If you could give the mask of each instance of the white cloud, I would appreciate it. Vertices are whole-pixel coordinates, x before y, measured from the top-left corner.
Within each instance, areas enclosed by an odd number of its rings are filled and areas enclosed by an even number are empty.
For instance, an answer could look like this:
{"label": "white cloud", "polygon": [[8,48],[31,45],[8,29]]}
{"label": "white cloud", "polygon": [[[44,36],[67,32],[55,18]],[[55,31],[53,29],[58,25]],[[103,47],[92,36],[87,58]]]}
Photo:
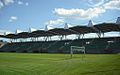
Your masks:
{"label": "white cloud", "polygon": [[9,20],[9,22],[12,22],[17,20],[18,18],[15,16],[11,16]]}
{"label": "white cloud", "polygon": [[19,6],[20,5],[24,5],[28,6],[30,4],[28,2],[24,3],[26,2],[18,1]]}
{"label": "white cloud", "polygon": [[4,30],[0,29],[0,33],[9,32],[8,30]]}
{"label": "white cloud", "polygon": [[96,7],[103,6],[105,10],[106,9],[115,9],[120,10],[120,0],[86,0],[89,6]]}
{"label": "white cloud", "polygon": [[111,10],[120,10],[120,0],[86,0],[92,7],[93,8],[89,8],[85,10],[86,9],[77,9],[79,8],[74,9],[76,8],[72,9],[59,8],[55,8],[53,12],[55,14],[60,18],[67,19],[91,19],[95,17],[97,17],[101,14],[106,12],[108,9]]}
{"label": "white cloud", "polygon": [[73,27],[73,25],[69,24],[68,23],[68,27]]}
{"label": "white cloud", "polygon": [[96,7],[101,5],[104,4],[105,0],[87,0],[89,6]]}
{"label": "white cloud", "polygon": [[21,5],[24,3],[22,1],[18,1],[18,4]]}
{"label": "white cloud", "polygon": [[96,17],[101,14],[105,12],[105,10],[101,7],[98,7],[94,8],[90,8],[86,10],[82,9],[69,9],[59,8],[55,8],[55,10],[53,12],[61,18],[70,19],[90,19],[94,17]]}
{"label": "white cloud", "polygon": [[120,0],[113,0],[109,1],[108,3],[106,3],[103,5],[105,9],[115,9],[120,10]]}
{"label": "white cloud", "polygon": [[2,2],[0,0],[0,8],[2,8],[4,6]]}
{"label": "white cloud", "polygon": [[38,29],[33,28],[29,28],[28,32],[30,32],[30,33],[37,30]]}
{"label": "white cloud", "polygon": [[64,23],[64,19],[59,19],[55,20],[51,20],[45,23],[45,24],[50,25],[59,25]]}
{"label": "white cloud", "polygon": [[14,0],[3,0],[3,2],[6,6],[7,5],[11,3],[14,3]]}
{"label": "white cloud", "polygon": [[55,29],[53,27],[49,26],[47,26],[48,30],[53,29]]}
{"label": "white cloud", "polygon": [[30,4],[27,2],[24,4],[27,6]]}
{"label": "white cloud", "polygon": [[0,35],[5,35],[13,33],[15,33],[7,30],[4,30],[0,29]]}
{"label": "white cloud", "polygon": [[17,29],[16,28],[15,34],[16,34],[23,32],[27,32],[22,30]]}
{"label": "white cloud", "polygon": [[0,0],[0,9],[3,7],[8,5],[14,3],[14,0]]}

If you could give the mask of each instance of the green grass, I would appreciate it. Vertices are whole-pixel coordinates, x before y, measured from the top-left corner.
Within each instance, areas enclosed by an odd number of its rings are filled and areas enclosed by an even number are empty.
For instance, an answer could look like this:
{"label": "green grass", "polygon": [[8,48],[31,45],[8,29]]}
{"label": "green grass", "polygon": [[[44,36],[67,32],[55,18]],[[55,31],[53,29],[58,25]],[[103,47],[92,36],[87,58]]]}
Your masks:
{"label": "green grass", "polygon": [[16,53],[0,53],[0,75],[120,75],[120,55],[118,54],[86,54],[84,58],[82,60],[82,56],[84,55],[78,54],[74,54],[73,58],[71,60],[69,54],[38,54]]}

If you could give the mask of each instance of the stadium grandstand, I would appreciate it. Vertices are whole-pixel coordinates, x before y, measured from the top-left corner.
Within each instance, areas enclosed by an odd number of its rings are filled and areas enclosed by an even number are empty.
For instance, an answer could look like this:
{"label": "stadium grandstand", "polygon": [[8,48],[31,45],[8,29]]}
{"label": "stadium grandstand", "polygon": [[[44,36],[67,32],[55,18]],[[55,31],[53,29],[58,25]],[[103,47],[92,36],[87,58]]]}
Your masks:
{"label": "stadium grandstand", "polygon": [[[120,53],[120,18],[119,16],[116,22],[117,23],[102,23],[94,25],[93,25],[91,20],[89,21],[88,26],[82,26],[78,25],[73,27],[68,27],[68,26],[67,22],[64,27],[65,28],[56,28],[48,30],[47,26],[46,25],[45,30],[37,30],[33,31],[29,30],[29,32],[25,32],[17,33],[17,30],[15,34],[8,34],[0,35],[1,38],[10,39],[10,42],[4,43],[2,40],[0,43],[0,52],[17,52],[40,53],[70,53],[70,46],[77,46],[81,47],[84,46],[85,48],[86,53],[94,53],[98,54],[109,53]],[[105,33],[107,33],[108,32],[117,32],[119,33],[118,36],[108,37],[104,37]],[[89,34],[87,33],[93,33],[97,35],[97,37],[89,38],[84,38],[85,34]],[[70,35],[75,35],[75,38],[73,39],[69,39]],[[74,53],[81,53],[78,51],[74,51]],[[57,35],[57,39],[55,41],[54,39]]]}

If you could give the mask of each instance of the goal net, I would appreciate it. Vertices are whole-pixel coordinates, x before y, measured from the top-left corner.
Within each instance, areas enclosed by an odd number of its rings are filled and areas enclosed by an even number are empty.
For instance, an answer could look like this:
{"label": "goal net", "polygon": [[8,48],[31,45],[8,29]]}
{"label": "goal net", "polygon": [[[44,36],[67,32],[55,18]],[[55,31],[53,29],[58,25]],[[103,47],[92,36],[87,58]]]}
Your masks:
{"label": "goal net", "polygon": [[79,47],[81,46],[71,46],[70,49],[71,59],[74,51],[79,51],[84,53],[85,55],[85,47],[83,46]]}

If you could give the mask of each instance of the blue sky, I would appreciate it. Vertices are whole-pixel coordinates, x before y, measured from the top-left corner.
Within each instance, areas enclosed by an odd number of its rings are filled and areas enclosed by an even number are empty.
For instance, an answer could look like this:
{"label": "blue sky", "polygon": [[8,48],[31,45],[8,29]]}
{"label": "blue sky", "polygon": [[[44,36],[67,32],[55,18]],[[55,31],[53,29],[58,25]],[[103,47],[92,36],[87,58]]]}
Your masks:
{"label": "blue sky", "polygon": [[90,19],[96,24],[96,23],[109,22],[115,22],[118,16],[119,18],[120,14],[120,0],[0,0],[0,32],[8,31],[13,32],[17,31],[15,30],[17,29],[25,31],[28,31],[29,27],[37,29],[44,29],[47,24],[49,28],[52,27],[50,28],[60,27],[64,27],[64,24],[67,23],[71,26],[80,25],[86,25]]}

